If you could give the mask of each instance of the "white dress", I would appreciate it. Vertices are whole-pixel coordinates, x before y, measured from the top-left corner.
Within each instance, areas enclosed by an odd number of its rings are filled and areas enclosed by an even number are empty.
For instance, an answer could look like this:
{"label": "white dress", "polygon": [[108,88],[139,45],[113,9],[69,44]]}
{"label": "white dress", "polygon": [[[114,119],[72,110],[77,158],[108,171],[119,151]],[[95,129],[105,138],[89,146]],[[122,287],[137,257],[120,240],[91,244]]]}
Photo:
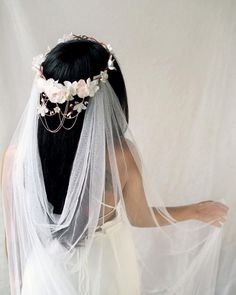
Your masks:
{"label": "white dress", "polygon": [[[40,254],[35,252],[30,254],[25,269],[23,278],[22,291],[21,295],[50,295],[47,292],[47,284],[50,284],[49,290],[52,290],[52,285],[55,284],[55,294],[66,295],[66,294],[81,295],[87,294],[92,295],[137,295],[141,294],[140,289],[140,281],[134,245],[128,227],[121,219],[119,208],[118,208],[116,217],[99,227],[95,233],[95,237],[90,252],[88,260],[84,265],[84,271],[89,273],[90,280],[89,287],[85,286],[81,279],[81,271],[79,276],[77,267],[82,249],[78,248],[73,249],[73,253],[65,269],[59,262],[63,247],[55,240],[46,251],[49,253],[48,259],[44,258],[48,263],[42,267],[39,259],[40,255],[47,255],[46,252]],[[40,271],[44,272],[48,271],[48,281],[41,281]],[[100,270],[97,269],[97,265],[102,266]],[[43,274],[42,278],[46,277]]]}

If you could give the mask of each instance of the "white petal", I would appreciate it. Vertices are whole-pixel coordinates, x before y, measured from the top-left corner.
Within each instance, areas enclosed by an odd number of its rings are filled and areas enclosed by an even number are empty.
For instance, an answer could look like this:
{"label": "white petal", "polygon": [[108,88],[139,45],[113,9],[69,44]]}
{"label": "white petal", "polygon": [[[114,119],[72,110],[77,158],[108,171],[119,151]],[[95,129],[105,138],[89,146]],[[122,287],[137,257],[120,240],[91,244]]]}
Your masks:
{"label": "white petal", "polygon": [[110,53],[113,53],[113,50],[110,44],[107,44],[107,47]]}

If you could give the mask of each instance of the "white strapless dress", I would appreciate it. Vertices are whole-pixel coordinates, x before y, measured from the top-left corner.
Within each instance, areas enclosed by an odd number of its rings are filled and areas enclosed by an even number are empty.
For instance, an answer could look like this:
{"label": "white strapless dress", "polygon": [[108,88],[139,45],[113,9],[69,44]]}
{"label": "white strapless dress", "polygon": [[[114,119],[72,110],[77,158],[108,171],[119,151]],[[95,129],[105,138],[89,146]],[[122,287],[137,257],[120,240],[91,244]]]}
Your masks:
{"label": "white strapless dress", "polygon": [[[82,277],[81,272],[78,272],[77,266],[83,249],[75,248],[67,264],[67,269],[63,268],[60,263],[60,256],[64,248],[56,241],[47,249],[47,253],[40,253],[35,251],[29,255],[28,262],[25,269],[21,295],[101,295],[140,295],[140,280],[133,242],[128,227],[122,220],[118,210],[115,218],[101,226],[95,233],[95,237],[92,246],[90,250],[88,259],[83,267],[84,275],[89,275],[89,285],[85,286]],[[41,279],[40,272],[44,272]],[[48,257],[42,257],[41,255],[48,255]],[[45,264],[41,265],[44,258]],[[45,276],[45,272],[47,272],[47,276]],[[47,281],[45,281],[45,277],[47,277]]]}

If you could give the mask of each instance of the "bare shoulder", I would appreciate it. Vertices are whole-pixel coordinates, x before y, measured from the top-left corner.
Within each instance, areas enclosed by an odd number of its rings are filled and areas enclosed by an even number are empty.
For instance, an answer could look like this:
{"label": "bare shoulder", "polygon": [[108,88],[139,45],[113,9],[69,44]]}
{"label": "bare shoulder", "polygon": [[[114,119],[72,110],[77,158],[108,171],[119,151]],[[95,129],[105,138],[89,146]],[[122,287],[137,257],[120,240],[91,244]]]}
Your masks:
{"label": "bare shoulder", "polygon": [[129,140],[125,138],[126,139],[123,139],[121,143],[120,143],[116,146],[115,147],[115,152],[116,158],[118,163],[126,162],[127,163],[131,161],[132,161],[132,151],[135,150],[135,147],[133,143]]}
{"label": "bare shoulder", "polygon": [[[137,157],[137,152],[135,146],[131,141],[126,138],[123,138],[114,147],[115,157],[121,183],[123,189],[127,181],[128,177],[128,176],[131,172],[132,171],[134,166],[137,168],[135,165],[136,161],[135,160]],[[109,184],[111,183],[110,158],[111,154],[108,158],[108,162],[106,162],[106,187],[109,188]]]}
{"label": "bare shoulder", "polygon": [[124,150],[125,157],[129,167],[132,169],[134,168],[138,169],[137,168],[141,170],[141,165],[142,161],[141,160],[140,153],[139,153],[137,145],[132,141],[128,139],[125,139]]}
{"label": "bare shoulder", "polygon": [[16,151],[16,145],[10,145],[6,147],[3,152],[2,159],[2,164],[5,158],[6,160],[6,158],[14,156]]}

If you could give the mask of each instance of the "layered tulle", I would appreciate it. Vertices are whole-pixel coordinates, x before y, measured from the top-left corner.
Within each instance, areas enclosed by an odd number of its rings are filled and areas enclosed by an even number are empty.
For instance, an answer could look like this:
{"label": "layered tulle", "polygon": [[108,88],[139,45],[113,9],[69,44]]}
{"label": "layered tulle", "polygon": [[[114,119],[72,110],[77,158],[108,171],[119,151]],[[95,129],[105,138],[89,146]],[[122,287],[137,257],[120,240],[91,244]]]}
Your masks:
{"label": "layered tulle", "polygon": [[[90,99],[85,115],[82,132],[74,159],[64,206],[62,213],[58,215],[53,213],[53,207],[47,200],[37,142],[38,116],[36,110],[39,97],[39,92],[34,81],[30,98],[9,146],[4,162],[3,177],[3,205],[7,242],[11,292],[15,295],[43,294],[47,295],[82,294],[96,295],[117,294],[121,295],[152,294],[210,295],[215,293],[216,279],[222,235],[222,229],[196,220],[178,222],[166,210],[167,205],[157,192],[152,192],[147,184],[142,167],[142,159],[136,143],[122,110],[117,97],[109,82],[102,83],[98,92]],[[104,218],[110,209],[114,213],[108,221]],[[158,215],[166,220],[166,224],[158,224]]]}

